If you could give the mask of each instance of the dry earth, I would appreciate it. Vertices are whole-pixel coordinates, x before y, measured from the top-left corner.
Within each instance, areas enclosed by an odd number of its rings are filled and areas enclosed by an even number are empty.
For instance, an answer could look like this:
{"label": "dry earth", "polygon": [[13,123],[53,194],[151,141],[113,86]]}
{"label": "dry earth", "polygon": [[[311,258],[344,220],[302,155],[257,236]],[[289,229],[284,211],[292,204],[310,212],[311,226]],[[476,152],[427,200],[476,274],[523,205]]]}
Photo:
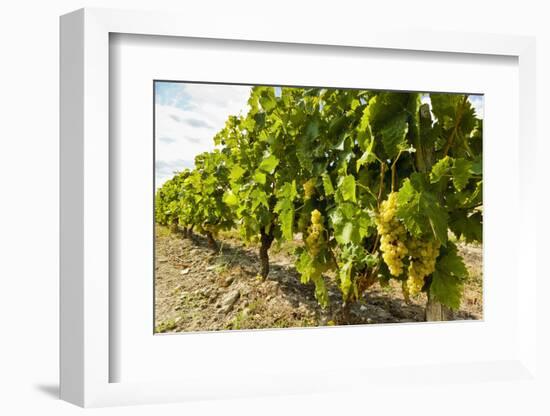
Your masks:
{"label": "dry earth", "polygon": [[[424,305],[427,299],[422,295],[412,299],[412,304],[405,303],[399,286],[396,282],[385,288],[376,285],[370,288],[362,302],[353,305],[347,318],[343,318],[340,295],[337,287],[330,287],[329,292],[331,307],[325,310],[319,307],[314,297],[314,288],[312,284],[304,285],[300,283],[299,276],[294,267],[292,252],[296,244],[286,244],[280,247],[275,246],[270,250],[271,270],[267,280],[258,279],[259,265],[257,257],[257,248],[244,246],[240,241],[227,235],[221,240],[219,252],[214,252],[208,248],[205,240],[199,236],[187,239],[171,234],[163,227],[157,227],[155,269],[155,332],[209,331],[214,330],[297,327],[326,325],[412,322],[424,321]],[[461,310],[454,315],[457,320],[482,319],[482,247],[459,244],[460,248],[470,272],[470,278],[466,286]]]}

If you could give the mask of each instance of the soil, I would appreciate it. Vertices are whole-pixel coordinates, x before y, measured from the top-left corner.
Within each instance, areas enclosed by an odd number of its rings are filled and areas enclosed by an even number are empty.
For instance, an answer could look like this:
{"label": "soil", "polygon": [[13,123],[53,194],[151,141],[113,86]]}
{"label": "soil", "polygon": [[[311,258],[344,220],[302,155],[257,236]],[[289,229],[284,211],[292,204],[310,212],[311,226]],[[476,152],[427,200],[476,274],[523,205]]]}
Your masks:
{"label": "soil", "polygon": [[[397,282],[392,282],[388,287],[372,286],[361,301],[352,305],[348,313],[344,314],[341,306],[342,302],[337,286],[329,286],[330,307],[324,310],[315,301],[313,284],[302,284],[293,264],[293,249],[301,243],[297,241],[278,246],[274,244],[270,251],[270,273],[266,279],[261,279],[257,247],[244,245],[230,234],[221,237],[217,251],[213,251],[203,237],[195,235],[191,238],[184,238],[178,234],[171,234],[167,228],[158,226],[156,234],[155,259],[155,332],[173,332],[298,327],[353,324],[372,324],[426,321],[424,307],[427,299],[422,294],[406,303]],[[455,320],[482,319],[482,247],[459,243],[459,247],[470,272],[470,278],[466,284],[461,309],[453,315]]]}

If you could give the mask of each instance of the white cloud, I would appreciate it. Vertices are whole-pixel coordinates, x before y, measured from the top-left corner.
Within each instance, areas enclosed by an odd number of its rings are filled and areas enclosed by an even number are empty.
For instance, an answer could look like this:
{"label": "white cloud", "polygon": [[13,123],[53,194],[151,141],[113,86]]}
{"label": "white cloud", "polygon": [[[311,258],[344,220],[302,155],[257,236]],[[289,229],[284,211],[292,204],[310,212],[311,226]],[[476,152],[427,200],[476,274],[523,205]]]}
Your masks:
{"label": "white cloud", "polygon": [[[155,129],[156,187],[160,186],[172,176],[173,172],[191,166],[196,155],[214,149],[213,136],[222,129],[229,115],[244,114],[247,110],[247,102],[251,87],[245,86],[194,84],[183,84],[177,84],[183,90],[178,93],[185,92],[185,106],[179,107],[172,105],[155,104]],[[173,93],[178,94],[177,90]]]}

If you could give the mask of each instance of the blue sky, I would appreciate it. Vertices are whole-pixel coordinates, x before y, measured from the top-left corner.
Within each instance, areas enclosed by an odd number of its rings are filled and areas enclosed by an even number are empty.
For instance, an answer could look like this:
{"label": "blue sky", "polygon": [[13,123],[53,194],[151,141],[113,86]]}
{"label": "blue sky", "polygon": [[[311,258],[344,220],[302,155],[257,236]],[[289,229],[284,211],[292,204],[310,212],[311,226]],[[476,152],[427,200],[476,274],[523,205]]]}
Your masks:
{"label": "blue sky", "polygon": [[[194,164],[194,157],[202,152],[214,149],[213,137],[224,125],[228,115],[245,114],[247,110],[247,102],[251,87],[247,86],[224,85],[218,84],[199,84],[172,82],[155,82],[155,183],[158,188],[177,171],[187,168],[192,168]],[[471,95],[469,99],[479,117],[483,118],[483,95]]]}
{"label": "blue sky", "polygon": [[179,108],[183,110],[189,108],[191,96],[185,91],[185,84],[168,82],[155,82],[155,94],[156,104],[164,106],[171,106]]}

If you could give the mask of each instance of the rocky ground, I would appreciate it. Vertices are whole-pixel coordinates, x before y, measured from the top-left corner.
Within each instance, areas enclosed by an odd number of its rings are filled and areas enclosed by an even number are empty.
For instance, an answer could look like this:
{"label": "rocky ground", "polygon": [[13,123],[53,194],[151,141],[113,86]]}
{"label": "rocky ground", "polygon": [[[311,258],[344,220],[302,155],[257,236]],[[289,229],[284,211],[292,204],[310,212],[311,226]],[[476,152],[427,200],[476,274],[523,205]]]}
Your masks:
{"label": "rocky ground", "polygon": [[[198,235],[189,240],[169,233],[165,227],[157,227],[155,269],[155,332],[172,332],[295,327],[348,324],[415,322],[424,321],[424,305],[426,300],[423,295],[413,299],[411,304],[405,303],[398,283],[385,288],[376,285],[370,288],[363,302],[354,304],[345,320],[340,306],[341,300],[338,289],[332,286],[329,291],[332,306],[326,310],[320,309],[314,297],[314,288],[312,284],[304,285],[300,283],[298,274],[294,268],[292,254],[295,244],[290,243],[280,247],[274,245],[270,251],[271,271],[266,281],[257,277],[259,270],[257,248],[244,246],[240,241],[227,235],[221,240],[219,252],[214,252],[208,248],[205,240]],[[459,245],[470,272],[470,279],[466,286],[461,310],[456,313],[455,320],[482,319],[482,247]]]}

